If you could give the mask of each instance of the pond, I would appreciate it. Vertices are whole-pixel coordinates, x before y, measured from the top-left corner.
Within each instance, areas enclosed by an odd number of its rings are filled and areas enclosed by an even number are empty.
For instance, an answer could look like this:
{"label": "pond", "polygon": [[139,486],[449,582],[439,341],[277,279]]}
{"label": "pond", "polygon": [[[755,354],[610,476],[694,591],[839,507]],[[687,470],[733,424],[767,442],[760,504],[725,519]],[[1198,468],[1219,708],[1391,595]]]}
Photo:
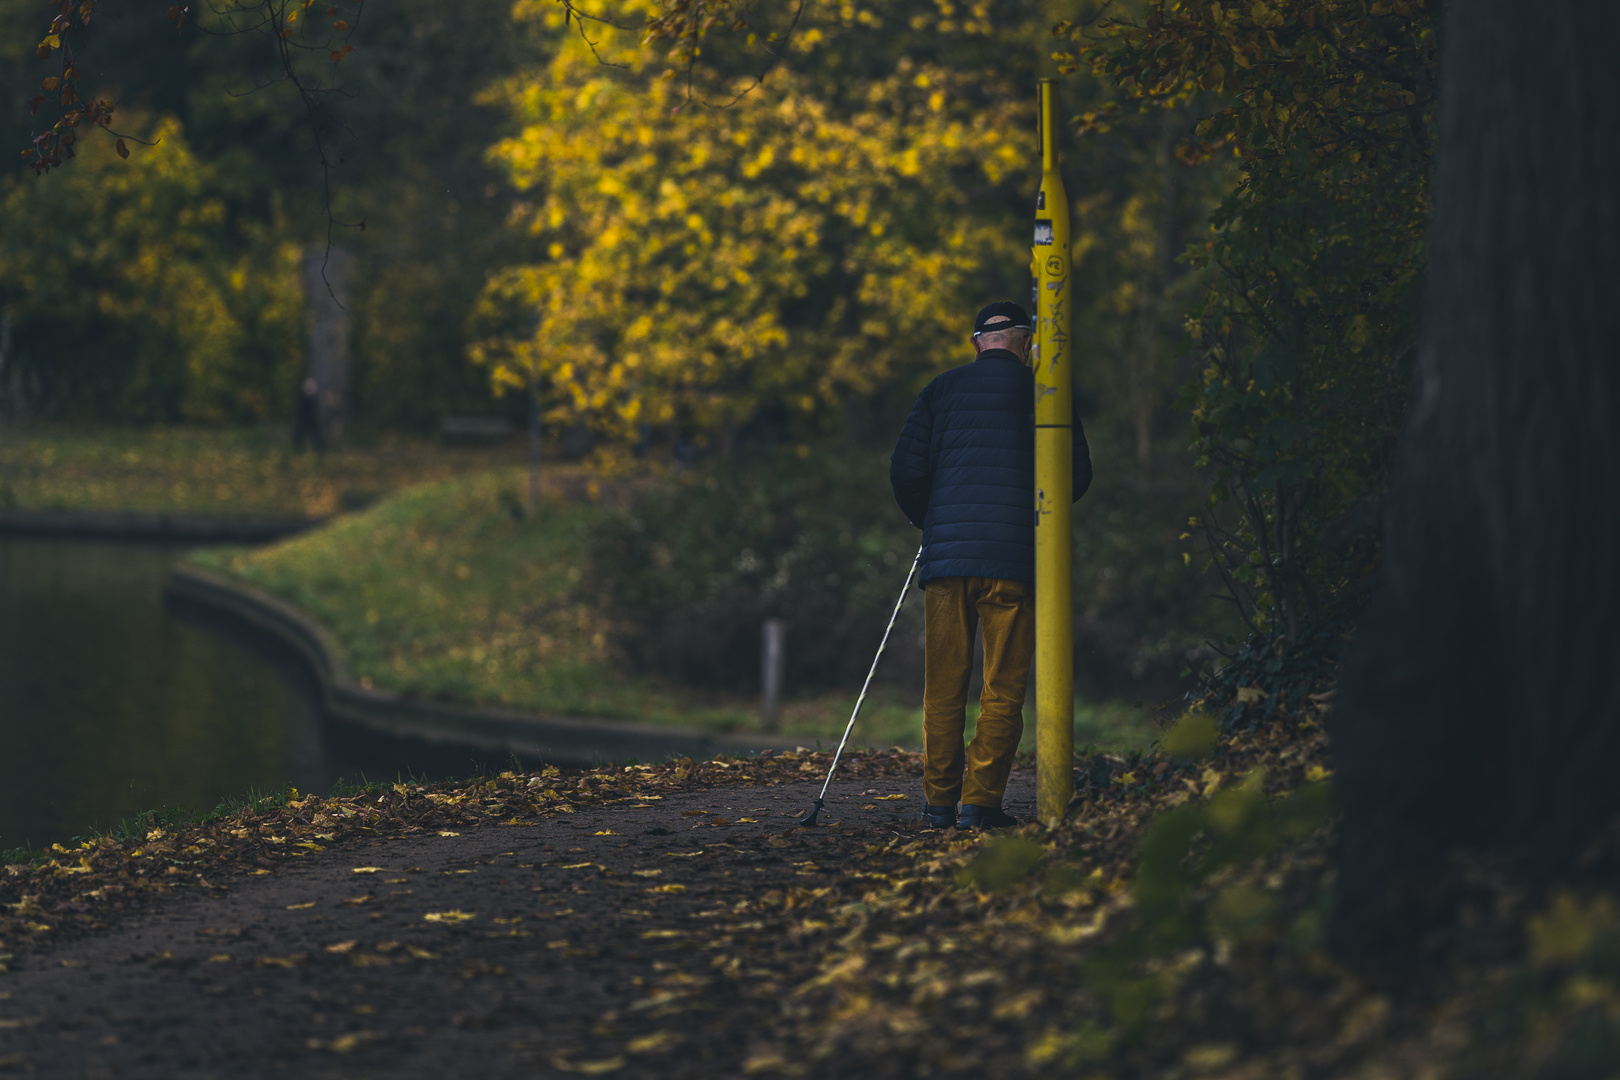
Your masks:
{"label": "pond", "polygon": [[362,763],[337,756],[323,741],[314,686],[290,660],[281,661],[218,629],[180,617],[165,607],[163,591],[169,568],[188,549],[175,545],[0,537],[0,851],[26,845],[42,846],[114,824],[124,816],[162,807],[210,808],[224,797],[293,784],[303,790],[326,790],[341,774],[357,779]]}

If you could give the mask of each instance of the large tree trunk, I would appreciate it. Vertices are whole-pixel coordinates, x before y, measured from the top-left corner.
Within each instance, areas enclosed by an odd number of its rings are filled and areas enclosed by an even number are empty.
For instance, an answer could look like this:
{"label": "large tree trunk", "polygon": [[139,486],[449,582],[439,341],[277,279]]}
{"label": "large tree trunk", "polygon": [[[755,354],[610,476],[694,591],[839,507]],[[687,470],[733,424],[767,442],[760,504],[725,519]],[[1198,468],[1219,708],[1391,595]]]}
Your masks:
{"label": "large tree trunk", "polygon": [[1348,659],[1342,702],[1332,721],[1342,825],[1338,944],[1363,956],[1405,947],[1448,903],[1439,882],[1446,852],[1475,846],[1511,851],[1556,869],[1620,803],[1620,438],[1620,5],[1608,0],[1456,0],[1450,7],[1442,40],[1440,128],[1423,347],[1388,520],[1382,581]]}

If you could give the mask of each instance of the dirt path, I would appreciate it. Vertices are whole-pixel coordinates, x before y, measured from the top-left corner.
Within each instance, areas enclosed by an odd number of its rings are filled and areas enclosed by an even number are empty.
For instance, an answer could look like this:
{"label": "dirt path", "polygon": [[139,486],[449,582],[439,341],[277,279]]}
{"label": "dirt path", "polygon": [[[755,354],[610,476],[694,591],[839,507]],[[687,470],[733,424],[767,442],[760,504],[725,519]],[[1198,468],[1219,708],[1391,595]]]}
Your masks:
{"label": "dirt path", "polygon": [[[793,827],[818,788],[811,782],[772,782],[673,792],[659,799],[591,806],[524,825],[466,827],[405,839],[352,841],[265,872],[232,878],[224,895],[167,897],[144,914],[25,958],[0,980],[0,1073],[59,1077],[524,1076],[571,1073],[674,1077],[801,1071],[772,1055],[771,1029],[782,1017],[784,992],[814,974],[812,950],[796,947],[789,920],[763,921],[745,909],[771,893],[824,886],[852,874],[869,846],[920,832],[918,781],[887,776],[836,785],[821,829]],[[1008,808],[1024,817],[1032,804],[1033,773],[1019,768],[1009,791]]]}

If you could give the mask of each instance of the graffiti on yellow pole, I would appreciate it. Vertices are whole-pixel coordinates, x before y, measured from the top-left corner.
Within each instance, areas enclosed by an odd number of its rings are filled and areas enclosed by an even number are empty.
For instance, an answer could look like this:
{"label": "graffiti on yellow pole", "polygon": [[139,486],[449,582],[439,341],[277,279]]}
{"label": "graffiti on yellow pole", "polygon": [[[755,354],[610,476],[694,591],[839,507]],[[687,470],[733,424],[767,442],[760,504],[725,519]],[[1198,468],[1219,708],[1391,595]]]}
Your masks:
{"label": "graffiti on yellow pole", "polygon": [[1032,363],[1035,378],[1036,671],[1037,815],[1042,824],[1055,825],[1065,815],[1073,790],[1072,453],[1073,445],[1070,238],[1069,204],[1058,169],[1056,86],[1052,79],[1039,84],[1039,121],[1042,173],[1037,201],[1032,264],[1036,334]]}

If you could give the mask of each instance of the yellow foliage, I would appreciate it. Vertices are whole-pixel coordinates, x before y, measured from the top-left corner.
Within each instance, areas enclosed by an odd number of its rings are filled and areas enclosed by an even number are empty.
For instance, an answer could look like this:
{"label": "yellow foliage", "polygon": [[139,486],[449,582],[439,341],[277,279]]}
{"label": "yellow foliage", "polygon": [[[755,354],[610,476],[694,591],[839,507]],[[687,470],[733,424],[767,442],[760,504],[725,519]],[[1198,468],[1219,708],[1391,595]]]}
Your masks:
{"label": "yellow foliage", "polygon": [[1612,898],[1600,895],[1584,901],[1566,892],[1559,892],[1546,911],[1529,919],[1530,954],[1534,962],[1542,967],[1575,963],[1588,958],[1599,943],[1612,948],[1620,938],[1620,915]]}
{"label": "yellow foliage", "polygon": [[[782,67],[727,108],[689,99],[684,79],[663,79],[665,59],[632,36],[604,29],[594,48],[561,33],[549,64],[505,84],[494,94],[523,126],[490,152],[526,200],[512,227],[528,232],[541,259],[493,274],[479,308],[483,336],[470,349],[499,388],[544,387],[550,420],[585,418],[605,434],[627,437],[644,424],[702,436],[774,407],[812,418],[839,401],[924,369],[938,369],[962,352],[984,281],[1027,261],[1021,229],[1008,227],[1007,199],[983,197],[1004,182],[1034,140],[1029,94],[996,92],[968,107],[966,92],[993,77],[895,58],[890,71],[852,95],[835,81]],[[841,34],[870,33],[828,0],[811,0],[794,52],[825,48]],[[547,18],[547,12],[519,6],[519,17]]]}

